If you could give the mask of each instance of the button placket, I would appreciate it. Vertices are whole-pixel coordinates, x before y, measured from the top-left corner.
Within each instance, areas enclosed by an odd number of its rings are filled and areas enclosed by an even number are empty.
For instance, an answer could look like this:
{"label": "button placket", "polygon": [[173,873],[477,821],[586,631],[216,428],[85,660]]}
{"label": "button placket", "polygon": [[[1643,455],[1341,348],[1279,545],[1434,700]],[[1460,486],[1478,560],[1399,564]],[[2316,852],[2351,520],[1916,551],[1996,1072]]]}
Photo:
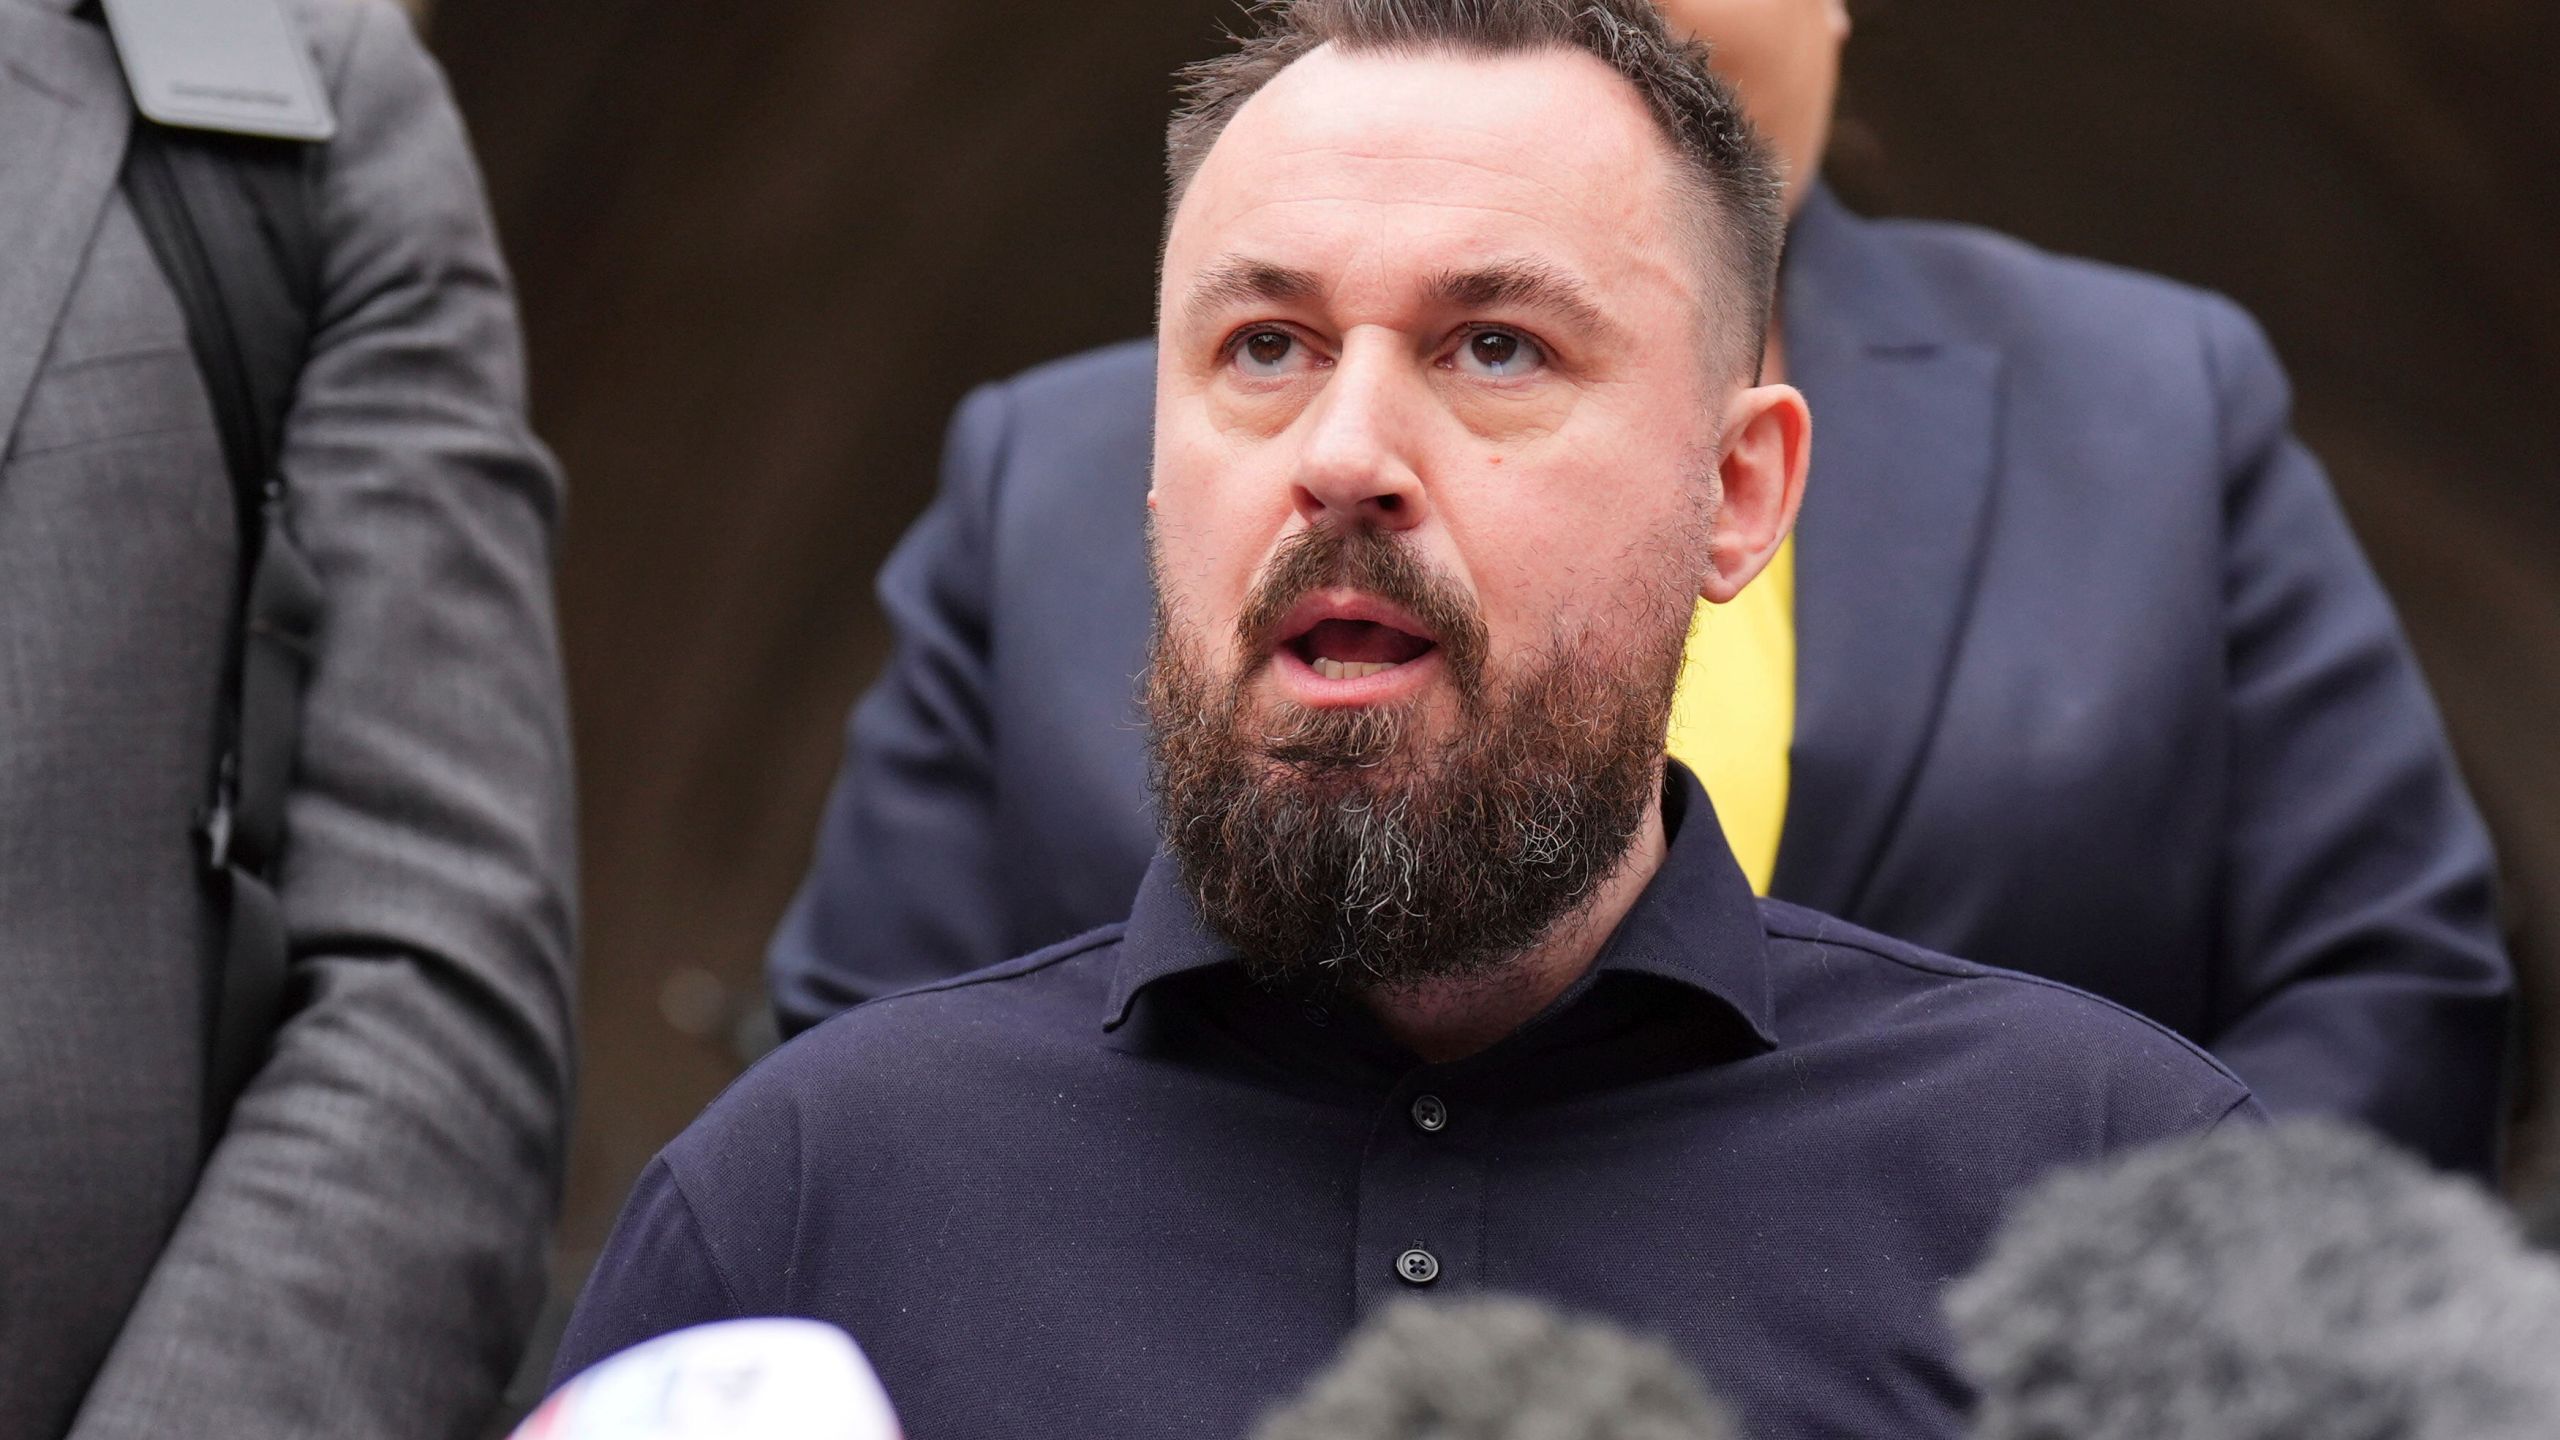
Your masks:
{"label": "button placket", "polygon": [[1450,1094],[1444,1083],[1455,1077],[1420,1068],[1380,1099],[1361,1165],[1354,1259],[1358,1304],[1362,1312],[1423,1287],[1470,1289],[1481,1282],[1486,1150],[1495,1117],[1481,1104]]}

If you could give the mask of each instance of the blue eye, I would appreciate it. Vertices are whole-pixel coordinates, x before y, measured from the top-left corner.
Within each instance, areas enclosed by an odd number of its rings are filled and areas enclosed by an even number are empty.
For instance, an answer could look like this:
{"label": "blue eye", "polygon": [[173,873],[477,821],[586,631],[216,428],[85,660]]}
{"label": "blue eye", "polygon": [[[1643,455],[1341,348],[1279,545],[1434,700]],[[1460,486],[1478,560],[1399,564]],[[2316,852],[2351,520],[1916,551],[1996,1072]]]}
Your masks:
{"label": "blue eye", "polygon": [[1491,328],[1473,330],[1461,342],[1449,363],[1462,372],[1484,378],[1509,379],[1531,374],[1543,367],[1546,357],[1535,341],[1513,331]]}
{"label": "blue eye", "polygon": [[1234,362],[1244,374],[1259,378],[1279,378],[1285,375],[1302,347],[1295,336],[1284,330],[1265,328],[1246,331],[1238,337],[1231,351]]}

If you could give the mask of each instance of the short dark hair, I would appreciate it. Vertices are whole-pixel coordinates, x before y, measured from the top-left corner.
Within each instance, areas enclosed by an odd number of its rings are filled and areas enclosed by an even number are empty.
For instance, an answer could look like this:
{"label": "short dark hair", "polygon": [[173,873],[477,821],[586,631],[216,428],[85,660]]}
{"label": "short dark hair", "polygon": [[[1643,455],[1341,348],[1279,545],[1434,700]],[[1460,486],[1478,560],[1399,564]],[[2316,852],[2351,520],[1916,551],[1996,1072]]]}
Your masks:
{"label": "short dark hair", "polygon": [[1600,60],[1635,88],[1680,160],[1703,219],[1699,239],[1729,314],[1749,324],[1749,347],[1736,366],[1747,373],[1757,368],[1772,305],[1785,224],[1779,168],[1746,120],[1732,89],[1708,69],[1705,46],[1673,37],[1649,0],[1262,0],[1250,10],[1256,26],[1230,52],[1186,67],[1178,76],[1180,99],[1167,131],[1168,221],[1217,138],[1241,106],[1291,63],[1328,43],[1349,51],[1448,51],[1494,55],[1553,49],[1577,49]]}

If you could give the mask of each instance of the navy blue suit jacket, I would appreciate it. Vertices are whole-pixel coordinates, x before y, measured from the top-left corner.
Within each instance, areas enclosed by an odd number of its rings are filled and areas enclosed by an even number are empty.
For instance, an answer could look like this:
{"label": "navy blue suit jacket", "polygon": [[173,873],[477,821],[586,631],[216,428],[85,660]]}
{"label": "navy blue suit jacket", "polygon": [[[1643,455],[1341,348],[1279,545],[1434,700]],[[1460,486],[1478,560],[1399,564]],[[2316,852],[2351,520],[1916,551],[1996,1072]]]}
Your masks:
{"label": "navy blue suit jacket", "polygon": [[[1782,304],[1789,371],[1816,414],[1814,461],[1798,537],[1798,715],[1774,895],[1931,948],[2068,982],[2116,1000],[2207,1045],[2277,1112],[2342,1112],[2459,1169],[2492,1168],[2510,975],[2494,923],[2491,852],[2396,621],[2316,463],[2289,432],[2289,387],[2256,325],[2224,299],[1955,226],[1864,220],[1818,191],[1792,228]],[[953,420],[942,488],[879,579],[897,645],[886,673],[858,707],[810,873],[769,959],[785,1029],[796,1030],[859,999],[973,969],[1125,916],[1155,844],[1134,678],[1144,663],[1151,603],[1141,524],[1150,457],[1153,350],[1137,342],[1054,363],[972,394]]]}

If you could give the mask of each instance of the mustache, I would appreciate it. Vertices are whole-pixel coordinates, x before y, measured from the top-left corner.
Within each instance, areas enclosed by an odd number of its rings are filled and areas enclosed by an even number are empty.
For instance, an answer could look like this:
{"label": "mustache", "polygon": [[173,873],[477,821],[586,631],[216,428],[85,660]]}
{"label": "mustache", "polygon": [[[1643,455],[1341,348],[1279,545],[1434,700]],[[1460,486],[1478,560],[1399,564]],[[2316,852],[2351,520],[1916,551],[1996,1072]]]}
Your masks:
{"label": "mustache", "polygon": [[1286,637],[1277,632],[1291,610],[1312,591],[1344,587],[1374,595],[1403,608],[1425,626],[1441,652],[1462,698],[1472,702],[1481,692],[1489,640],[1481,612],[1462,588],[1418,559],[1400,539],[1375,528],[1327,523],[1304,530],[1284,541],[1257,583],[1237,623],[1240,656],[1266,656]]}

